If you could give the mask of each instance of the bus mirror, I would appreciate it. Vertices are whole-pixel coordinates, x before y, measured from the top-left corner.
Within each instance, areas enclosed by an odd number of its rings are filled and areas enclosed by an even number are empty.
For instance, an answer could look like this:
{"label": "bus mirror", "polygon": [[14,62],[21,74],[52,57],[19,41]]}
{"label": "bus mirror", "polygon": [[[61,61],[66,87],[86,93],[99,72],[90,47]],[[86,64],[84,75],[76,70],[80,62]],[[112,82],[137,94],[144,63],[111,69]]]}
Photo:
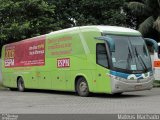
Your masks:
{"label": "bus mirror", "polygon": [[145,41],[148,46],[152,46],[154,48],[155,52],[158,52],[158,44],[155,40],[148,38],[144,38]]}
{"label": "bus mirror", "polygon": [[160,60],[160,46],[158,44],[158,57]]}
{"label": "bus mirror", "polygon": [[111,52],[115,52],[115,44],[114,40],[110,37],[106,36],[103,36],[99,37],[95,37],[95,39],[102,40],[106,41],[108,45]]}

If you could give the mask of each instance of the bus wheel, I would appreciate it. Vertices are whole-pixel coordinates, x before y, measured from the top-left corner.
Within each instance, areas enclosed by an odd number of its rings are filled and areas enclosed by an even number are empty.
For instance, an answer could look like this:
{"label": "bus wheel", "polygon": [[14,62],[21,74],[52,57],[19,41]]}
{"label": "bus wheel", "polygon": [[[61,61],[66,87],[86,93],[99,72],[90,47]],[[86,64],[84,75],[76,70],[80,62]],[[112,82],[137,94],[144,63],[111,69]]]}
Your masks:
{"label": "bus wheel", "polygon": [[12,91],[16,91],[18,89],[14,88],[8,88]]}
{"label": "bus wheel", "polygon": [[79,78],[76,85],[76,89],[79,96],[85,97],[89,96],[89,90],[88,85],[85,79],[86,78],[80,77],[82,78]]}
{"label": "bus wheel", "polygon": [[24,82],[22,77],[20,77],[17,82],[17,87],[20,92],[24,92],[25,91],[25,87]]}
{"label": "bus wheel", "polygon": [[116,96],[119,96],[123,94],[123,92],[118,92],[120,93],[115,93],[112,95]]}

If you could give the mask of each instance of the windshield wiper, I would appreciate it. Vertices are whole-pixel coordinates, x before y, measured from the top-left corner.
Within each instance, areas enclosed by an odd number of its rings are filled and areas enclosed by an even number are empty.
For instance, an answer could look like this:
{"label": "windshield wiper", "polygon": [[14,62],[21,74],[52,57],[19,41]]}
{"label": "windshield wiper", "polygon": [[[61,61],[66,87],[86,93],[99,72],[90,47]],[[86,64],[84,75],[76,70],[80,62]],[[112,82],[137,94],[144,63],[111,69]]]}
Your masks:
{"label": "windshield wiper", "polygon": [[137,58],[141,61],[142,66],[144,67],[144,71],[147,72],[147,67],[141,56],[142,55],[139,55],[137,50],[135,46],[135,50]]}
{"label": "windshield wiper", "polygon": [[127,67],[127,69],[130,69],[130,62],[131,64],[130,60],[132,60],[132,57],[131,52],[129,46],[128,47],[128,51],[129,51],[127,59],[127,64],[128,62]]}

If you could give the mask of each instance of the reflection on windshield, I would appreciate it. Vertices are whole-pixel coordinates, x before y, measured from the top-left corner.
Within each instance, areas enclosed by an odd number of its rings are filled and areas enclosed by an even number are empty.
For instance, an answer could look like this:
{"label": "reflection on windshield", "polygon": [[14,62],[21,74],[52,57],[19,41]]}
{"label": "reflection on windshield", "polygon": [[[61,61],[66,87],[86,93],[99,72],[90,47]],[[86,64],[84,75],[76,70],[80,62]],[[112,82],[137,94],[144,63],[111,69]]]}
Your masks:
{"label": "reflection on windshield", "polygon": [[111,53],[112,59],[113,67],[116,68],[127,70],[136,71],[146,71],[150,69],[151,69],[151,63],[150,56],[146,47],[144,40],[143,41],[142,37],[138,37],[124,36],[120,36],[110,35],[110,36],[115,42],[115,51]]}

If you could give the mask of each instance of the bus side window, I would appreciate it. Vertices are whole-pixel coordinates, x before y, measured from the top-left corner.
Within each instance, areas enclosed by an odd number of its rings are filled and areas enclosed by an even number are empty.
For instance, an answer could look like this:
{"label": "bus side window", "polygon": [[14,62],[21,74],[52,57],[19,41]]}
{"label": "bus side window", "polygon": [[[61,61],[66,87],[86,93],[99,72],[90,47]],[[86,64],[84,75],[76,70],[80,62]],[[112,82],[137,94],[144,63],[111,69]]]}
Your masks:
{"label": "bus side window", "polygon": [[108,61],[106,48],[104,43],[97,43],[96,48],[96,60],[97,64],[98,64],[104,67],[108,68]]}

